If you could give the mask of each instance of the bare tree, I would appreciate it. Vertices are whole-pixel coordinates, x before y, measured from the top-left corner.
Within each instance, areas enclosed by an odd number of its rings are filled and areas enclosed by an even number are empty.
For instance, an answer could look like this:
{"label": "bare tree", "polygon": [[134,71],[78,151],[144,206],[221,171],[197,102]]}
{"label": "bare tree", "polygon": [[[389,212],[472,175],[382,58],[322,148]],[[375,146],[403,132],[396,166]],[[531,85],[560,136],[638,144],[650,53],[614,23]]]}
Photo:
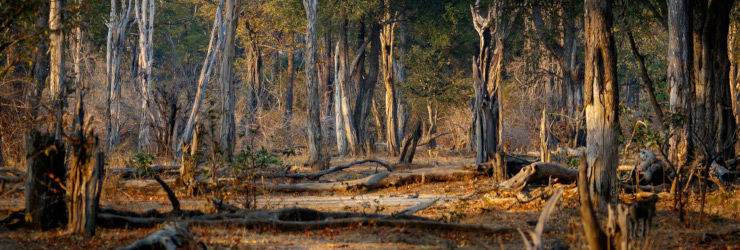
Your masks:
{"label": "bare tree", "polygon": [[152,121],[156,121],[150,109],[151,89],[151,72],[153,56],[153,26],[155,9],[154,0],[135,0],[134,12],[136,21],[138,25],[139,33],[138,67],[139,73],[145,74],[140,77],[142,100],[140,111],[141,113],[138,140],[138,152],[148,152],[150,144],[150,135],[149,130],[148,117],[151,117]]}
{"label": "bare tree", "polygon": [[55,129],[55,137],[60,143],[62,139],[62,123],[66,94],[65,96],[64,71],[64,17],[63,10],[65,7],[62,0],[51,0],[50,5],[49,23],[50,35],[50,89],[51,99],[55,108],[57,109]]}
{"label": "bare tree", "polygon": [[474,140],[476,152],[476,163],[486,162],[492,158],[494,153],[502,150],[502,140],[503,122],[501,102],[501,86],[503,55],[504,44],[508,35],[509,25],[514,22],[515,15],[511,15],[508,23],[504,23],[504,7],[508,5],[508,1],[494,1],[485,17],[480,15],[479,8],[480,1],[476,1],[475,7],[471,6],[471,13],[473,17],[473,23],[480,40],[478,54],[473,57],[473,82],[475,93],[475,101],[473,111]]}
{"label": "bare tree", "polygon": [[308,113],[307,117],[308,126],[309,160],[308,165],[315,169],[328,169],[328,159],[322,150],[322,141],[320,119],[320,114],[318,88],[318,75],[316,67],[317,23],[318,16],[317,13],[318,0],[303,0],[303,4],[307,15],[306,42],[306,47],[305,66],[307,89],[306,97],[308,105]]}
{"label": "bare tree", "polygon": [[220,71],[221,93],[221,128],[220,132],[221,138],[221,148],[225,153],[227,159],[231,160],[233,156],[233,149],[236,138],[235,117],[234,113],[235,109],[235,95],[233,66],[235,57],[235,39],[236,29],[238,25],[238,12],[239,0],[226,0],[226,16],[231,18],[226,31]]}
{"label": "bare tree", "polygon": [[394,30],[396,23],[392,19],[395,15],[390,5],[390,0],[385,0],[385,11],[383,19],[383,24],[380,35],[380,39],[382,46],[381,66],[383,71],[383,82],[385,86],[386,120],[386,139],[388,152],[392,156],[399,154],[399,143],[400,139],[398,136],[398,105],[396,101],[396,91],[394,82],[393,53]]}
{"label": "bare tree", "polygon": [[[227,25],[230,25],[232,16],[223,17],[223,10],[224,0],[220,0],[215,13],[214,21],[210,37],[209,44],[202,68],[198,80],[198,87],[195,98],[190,111],[189,117],[185,126],[180,145],[178,145],[178,152],[182,146],[182,145],[190,143],[193,138],[193,130],[198,121],[200,113],[199,110],[203,101],[203,96],[215,61],[219,52],[222,48],[222,46],[227,30]],[[191,148],[192,152],[194,152],[198,149]]]}
{"label": "bare tree", "polygon": [[368,73],[358,86],[358,93],[355,104],[354,117],[355,126],[360,147],[369,148],[374,147],[374,145],[369,145],[371,140],[367,140],[370,136],[368,129],[370,121],[368,119],[370,113],[372,109],[372,105],[374,98],[375,87],[378,80],[380,54],[381,50],[380,37],[381,25],[373,22],[371,34],[369,40],[371,43],[368,60],[369,62]]}
{"label": "bare tree", "polygon": [[586,115],[587,139],[587,160],[589,172],[590,197],[594,202],[598,201],[598,209],[606,209],[607,204],[615,206],[618,199],[617,181],[618,149],[618,141],[619,129],[618,116],[619,92],[617,76],[616,54],[612,31],[612,1],[586,0],[584,6],[586,15],[584,16],[586,40],[584,100]]}
{"label": "bare tree", "polygon": [[106,134],[105,145],[109,151],[112,147],[118,144],[120,140],[119,129],[121,84],[120,81],[120,61],[124,43],[127,37],[129,26],[129,19],[132,5],[131,0],[121,0],[121,9],[117,11],[117,4],[119,0],[111,0],[111,5],[110,18],[107,24],[108,29],[106,51],[106,125]]}

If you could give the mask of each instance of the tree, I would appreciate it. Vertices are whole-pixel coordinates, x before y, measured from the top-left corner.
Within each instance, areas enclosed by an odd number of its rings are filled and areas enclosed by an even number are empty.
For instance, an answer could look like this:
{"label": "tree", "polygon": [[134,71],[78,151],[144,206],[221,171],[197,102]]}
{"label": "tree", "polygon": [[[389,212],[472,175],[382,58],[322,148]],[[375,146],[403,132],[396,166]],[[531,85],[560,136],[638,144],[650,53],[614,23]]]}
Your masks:
{"label": "tree", "polygon": [[[691,30],[690,11],[691,7],[689,1],[685,0],[672,0],[668,2],[668,32],[669,36],[668,40],[667,63],[667,80],[669,87],[670,109],[671,113],[679,114],[681,118],[678,122],[672,122],[668,124],[673,135],[670,139],[670,144],[668,160],[679,169],[690,166],[693,153],[693,141],[689,133],[692,128],[692,116],[691,103],[693,91],[690,73],[692,59],[690,34]],[[678,182],[674,182],[673,193]]]}
{"label": "tree", "polygon": [[475,100],[473,111],[474,140],[476,152],[476,163],[488,162],[494,155],[494,153],[502,150],[502,139],[503,123],[501,101],[501,85],[504,44],[509,32],[509,25],[514,22],[515,15],[511,15],[508,23],[504,23],[504,8],[508,5],[508,1],[495,1],[490,7],[486,17],[479,14],[480,1],[476,1],[475,7],[471,6],[471,13],[473,17],[473,23],[480,40],[477,54],[473,58],[473,85],[475,93]]}
{"label": "tree", "polygon": [[121,87],[120,62],[125,40],[126,40],[129,27],[129,19],[132,5],[130,0],[121,0],[121,9],[117,11],[117,7],[118,0],[111,0],[110,15],[110,19],[106,24],[108,28],[106,48],[106,126],[106,133],[105,146],[108,150],[112,150],[112,147],[118,144],[120,140],[119,129],[120,131],[120,105]]}
{"label": "tree", "polygon": [[374,147],[374,145],[369,145],[371,140],[367,140],[370,136],[368,129],[370,123],[368,119],[370,113],[372,109],[372,102],[374,99],[374,95],[376,84],[378,80],[379,66],[381,47],[380,37],[381,25],[376,22],[372,24],[372,30],[369,39],[371,43],[370,51],[368,59],[369,65],[367,75],[363,78],[362,78],[358,88],[358,93],[355,104],[354,117],[355,126],[358,139],[358,144],[360,147],[367,148]]}
{"label": "tree", "polygon": [[319,98],[318,91],[318,75],[316,67],[317,25],[317,12],[318,0],[303,0],[303,4],[307,15],[306,38],[306,50],[305,63],[306,83],[307,87],[306,98],[308,105],[308,113],[307,117],[308,126],[309,160],[308,165],[317,170],[328,168],[328,160],[322,149],[322,142],[320,118]]}
{"label": "tree", "polygon": [[592,201],[598,201],[599,210],[606,209],[607,204],[615,206],[618,199],[617,179],[619,123],[618,116],[619,92],[617,74],[616,54],[612,30],[612,1],[584,0],[585,14],[584,20],[585,24],[586,45],[585,64],[584,103],[586,112],[587,144],[587,159],[589,175],[590,196]]}
{"label": "tree", "polygon": [[381,50],[381,67],[383,71],[383,82],[385,87],[386,119],[386,137],[388,153],[392,156],[396,156],[399,152],[399,143],[400,139],[398,136],[398,105],[396,99],[396,89],[394,83],[393,54],[394,30],[396,23],[393,19],[395,16],[391,7],[389,0],[385,0],[385,9],[384,16],[382,20],[383,23],[380,35],[380,40],[382,45]]}
{"label": "tree", "polygon": [[138,62],[139,72],[145,74],[140,77],[142,100],[140,110],[141,114],[140,121],[138,141],[138,152],[149,152],[149,148],[150,144],[149,125],[147,121],[148,117],[151,117],[152,121],[157,121],[150,109],[151,90],[152,80],[151,73],[153,58],[153,33],[155,10],[154,0],[134,0],[135,4],[134,9],[135,16],[139,31],[138,54]]}
{"label": "tree", "polygon": [[226,17],[232,17],[226,28],[220,75],[221,89],[221,128],[220,132],[221,142],[221,148],[225,153],[227,159],[232,160],[236,137],[235,117],[234,113],[235,109],[235,99],[234,76],[233,67],[235,55],[235,37],[238,24],[238,15],[234,14],[239,12],[239,0],[226,0]]}
{"label": "tree", "polygon": [[50,90],[52,103],[57,110],[56,124],[55,129],[55,136],[58,142],[61,142],[63,133],[62,130],[64,107],[66,98],[64,80],[64,10],[64,0],[51,0],[50,5],[49,23],[50,35]]}

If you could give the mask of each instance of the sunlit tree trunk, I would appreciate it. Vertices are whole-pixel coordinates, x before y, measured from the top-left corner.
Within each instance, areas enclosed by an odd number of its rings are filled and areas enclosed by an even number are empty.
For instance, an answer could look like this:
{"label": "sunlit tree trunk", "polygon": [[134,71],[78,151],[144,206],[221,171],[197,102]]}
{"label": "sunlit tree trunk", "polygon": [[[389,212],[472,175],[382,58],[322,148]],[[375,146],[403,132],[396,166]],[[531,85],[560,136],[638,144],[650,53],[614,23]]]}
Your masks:
{"label": "sunlit tree trunk", "polygon": [[245,119],[247,127],[246,135],[250,134],[251,127],[254,122],[255,113],[260,105],[259,101],[260,81],[260,71],[262,66],[261,51],[258,45],[256,35],[250,31],[250,35],[247,42],[246,61],[246,83],[247,90]]}
{"label": "sunlit tree trunk", "polygon": [[393,56],[393,50],[394,30],[396,23],[391,20],[392,16],[392,11],[389,0],[385,0],[385,6],[384,23],[381,31],[380,38],[382,46],[381,50],[382,52],[381,65],[383,72],[383,81],[385,88],[386,120],[386,142],[389,155],[396,156],[399,152],[399,143],[400,139],[398,136],[398,105],[396,99],[396,90],[394,81]]}
{"label": "sunlit tree trunk", "polygon": [[152,83],[151,82],[151,69],[153,57],[153,25],[155,10],[154,0],[135,0],[134,12],[139,31],[139,47],[138,62],[139,72],[144,74],[139,77],[141,85],[142,102],[140,108],[140,120],[138,140],[138,152],[150,152],[150,138],[148,117],[152,117],[152,122],[156,122],[150,109]]}
{"label": "sunlit tree trunk", "polygon": [[238,7],[239,5],[238,0],[226,0],[225,13],[226,17],[232,17],[226,28],[222,60],[220,71],[221,95],[221,103],[222,107],[221,114],[221,127],[220,132],[221,142],[221,148],[225,154],[227,160],[232,160],[236,137],[235,124],[235,94],[233,65],[235,57],[235,47],[236,41],[235,37],[238,24],[238,15],[234,14],[239,12]]}
{"label": "sunlit tree trunk", "polygon": [[[293,103],[294,73],[294,59],[295,51],[291,48],[288,54],[288,78],[286,84],[285,99],[284,126],[285,135],[288,136],[290,129],[290,124],[292,120],[293,110]],[[285,138],[289,140],[291,138]]]}
{"label": "sunlit tree trunk", "polygon": [[[230,25],[232,16],[223,17],[223,13],[222,9],[224,4],[224,0],[220,0],[219,4],[215,13],[214,23],[212,29],[208,48],[198,80],[198,87],[195,98],[190,111],[189,117],[185,126],[182,137],[182,141],[178,147],[182,147],[182,145],[189,144],[193,138],[194,130],[195,125],[198,123],[200,113],[199,110],[202,104],[204,93],[215,61],[225,39],[227,31],[227,25]],[[198,151],[195,147],[191,148],[192,152]]]}
{"label": "sunlit tree trunk", "polygon": [[50,37],[50,84],[49,82],[51,99],[56,111],[55,136],[57,141],[61,143],[62,137],[62,133],[63,115],[66,97],[65,93],[64,76],[64,16],[63,11],[65,7],[62,0],[51,0],[50,5],[49,23]]}
{"label": "sunlit tree trunk", "polygon": [[612,31],[612,0],[585,0],[584,6],[586,15],[584,16],[586,40],[584,100],[586,115],[587,141],[587,158],[589,169],[589,180],[591,201],[598,202],[599,209],[606,209],[607,204],[614,206],[619,199],[617,187],[618,143],[619,128],[618,117],[619,91],[617,77],[616,53]]}
{"label": "sunlit tree trunk", "polygon": [[322,150],[322,145],[318,88],[318,76],[316,66],[317,24],[318,18],[317,10],[318,0],[303,0],[303,4],[307,15],[306,42],[305,70],[307,87],[306,98],[308,105],[308,111],[307,120],[308,126],[309,160],[308,165],[315,169],[328,169],[328,159],[326,155]]}
{"label": "sunlit tree trunk", "polygon": [[[335,50],[334,65],[335,72],[334,89],[334,107],[335,129],[337,144],[337,149],[340,155],[346,155],[348,152],[348,143],[347,136],[345,129],[344,117],[342,113],[342,92],[344,89],[342,86],[346,80],[346,47],[344,41],[347,39],[341,39],[340,39]],[[344,34],[339,36],[344,38]]]}
{"label": "sunlit tree trunk", "polygon": [[105,147],[109,150],[112,150],[114,146],[118,144],[120,140],[119,132],[120,128],[119,120],[120,116],[120,96],[121,92],[120,73],[120,61],[125,41],[127,37],[129,25],[128,26],[132,5],[131,0],[125,0],[121,1],[121,9],[117,11],[117,4],[119,0],[111,0],[111,9],[109,22],[107,23],[108,29],[106,52],[106,131]]}

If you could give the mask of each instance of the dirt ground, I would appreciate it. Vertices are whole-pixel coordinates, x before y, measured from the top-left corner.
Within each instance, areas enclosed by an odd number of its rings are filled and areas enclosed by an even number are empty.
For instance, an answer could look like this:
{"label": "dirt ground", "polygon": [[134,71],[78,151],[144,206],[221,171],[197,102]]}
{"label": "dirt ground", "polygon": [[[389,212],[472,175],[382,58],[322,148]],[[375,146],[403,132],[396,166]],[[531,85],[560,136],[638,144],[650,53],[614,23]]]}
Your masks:
{"label": "dirt ground", "polygon": [[[434,183],[417,183],[378,190],[315,194],[270,192],[257,198],[257,208],[275,209],[285,207],[305,207],[323,211],[329,211],[391,214],[410,206],[439,198],[436,204],[416,214],[425,217],[445,222],[481,224],[491,226],[508,226],[533,230],[544,201],[532,202],[505,209],[512,202],[492,203],[487,198],[475,198],[464,202],[461,198],[491,187],[491,180],[487,176],[450,182]],[[419,229],[399,227],[358,226],[354,226],[299,232],[281,232],[268,227],[257,229],[191,226],[190,230],[213,249],[315,249],[338,248],[363,249],[444,249],[451,248],[474,249],[486,248],[523,249],[522,237],[517,233],[494,235],[481,233],[444,232],[433,229]],[[665,193],[661,194],[657,215],[648,236],[634,241],[633,246],[639,249],[740,249],[740,192],[735,191],[728,193],[710,192],[704,218],[700,220],[698,197],[691,197],[688,215],[688,226],[681,222],[672,207],[672,197]],[[0,228],[0,249],[110,249],[125,246],[161,228],[129,230],[97,228],[97,235],[90,239],[70,236],[60,229],[43,232],[25,229],[11,230]],[[548,229],[543,238],[547,248],[565,244],[573,249],[584,249],[586,245],[578,212],[577,191],[573,188],[566,188],[564,196],[546,224]],[[163,191],[145,191],[117,188],[121,180],[109,178],[100,204],[114,208],[141,211],[154,208],[164,212],[171,208]],[[6,185],[6,191],[0,197],[0,216],[6,216],[12,212],[23,209],[24,199],[21,188]],[[374,162],[326,176],[322,180],[342,180],[365,177],[376,172]],[[447,156],[432,160],[420,156],[416,164],[431,166],[472,164],[472,159],[458,156]],[[212,210],[205,197],[180,198],[182,209]],[[621,200],[630,201],[648,194],[622,194]],[[333,167],[355,159],[338,159],[331,162]],[[507,195],[495,192],[484,195],[488,197],[503,197]],[[239,205],[239,199],[235,198],[228,201]],[[183,197],[182,190],[176,190],[178,197]],[[393,159],[379,157],[389,162]]]}

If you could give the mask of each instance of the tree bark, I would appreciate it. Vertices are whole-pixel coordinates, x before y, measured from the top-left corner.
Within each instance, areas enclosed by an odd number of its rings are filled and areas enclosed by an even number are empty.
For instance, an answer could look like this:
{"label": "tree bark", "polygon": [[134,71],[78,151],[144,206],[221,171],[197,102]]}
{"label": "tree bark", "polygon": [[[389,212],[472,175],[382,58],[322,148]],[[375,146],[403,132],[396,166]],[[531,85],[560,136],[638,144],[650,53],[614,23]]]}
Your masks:
{"label": "tree bark", "polygon": [[[224,4],[224,0],[220,0],[216,11],[208,48],[200,74],[198,81],[198,87],[188,120],[185,127],[179,147],[185,144],[189,144],[193,137],[193,130],[199,118],[199,110],[202,104],[203,97],[213,65],[220,49],[221,51],[223,41],[226,35],[226,25],[231,23],[232,16],[226,16],[224,19],[222,9]],[[191,148],[191,150],[198,150],[195,148]],[[213,40],[217,37],[216,41]]]}
{"label": "tree bark", "polygon": [[295,52],[292,47],[288,53],[288,79],[286,84],[285,101],[284,124],[284,129],[287,141],[290,141],[289,135],[290,129],[290,124],[292,120],[293,110],[293,104],[294,72],[294,58]]}
{"label": "tree bark", "polygon": [[606,209],[607,203],[615,207],[618,200],[617,178],[619,121],[618,116],[619,92],[617,74],[616,54],[612,31],[612,1],[585,0],[584,6],[586,11],[585,22],[586,42],[584,100],[586,112],[587,144],[587,159],[589,168],[589,175],[590,197],[594,202],[598,201],[599,210]]}
{"label": "tree bark", "polygon": [[335,50],[334,67],[335,71],[334,90],[334,107],[335,129],[337,144],[337,149],[340,155],[347,155],[348,151],[348,144],[349,144],[345,127],[343,112],[343,104],[342,100],[344,87],[346,79],[346,55],[346,23],[345,21],[344,30],[340,32],[340,37]]}
{"label": "tree bark", "polygon": [[236,31],[238,24],[238,15],[234,14],[239,12],[239,0],[227,0],[225,11],[227,17],[232,17],[225,33],[225,38],[220,72],[221,94],[221,126],[220,130],[221,144],[221,148],[227,160],[233,160],[233,155],[236,138],[235,115],[235,94],[233,65],[235,59]]}
{"label": "tree bark", "polygon": [[629,40],[630,50],[631,48],[632,53],[637,60],[640,68],[640,78],[642,82],[645,87],[650,103],[654,113],[654,121],[662,132],[666,130],[665,124],[663,122],[663,117],[664,117],[662,109],[657,101],[654,91],[653,82],[649,75],[649,74],[645,65],[645,58],[639,51],[636,44],[631,30],[628,29],[627,32]]}
{"label": "tree bark", "polygon": [[107,24],[108,28],[107,44],[106,49],[106,134],[105,145],[108,150],[112,150],[120,141],[120,137],[119,133],[120,127],[119,121],[120,115],[120,96],[121,92],[120,73],[120,61],[123,50],[125,40],[127,39],[129,18],[131,11],[131,0],[127,1],[121,1],[121,8],[119,12],[116,7],[118,0],[111,0],[111,5],[110,18]]}
{"label": "tree bark", "polygon": [[52,103],[56,110],[55,133],[57,141],[61,142],[62,138],[62,134],[63,116],[66,96],[65,91],[66,87],[64,83],[64,38],[64,21],[65,23],[64,13],[65,5],[63,0],[51,0],[50,5],[49,23],[50,37],[50,82],[49,84]]}
{"label": "tree bark", "polygon": [[393,56],[393,42],[394,38],[393,34],[396,23],[391,20],[393,16],[389,0],[385,0],[385,4],[384,23],[381,30],[380,39],[382,46],[381,50],[382,54],[381,64],[384,75],[383,80],[385,88],[386,120],[386,139],[388,154],[392,156],[396,156],[399,150],[398,123],[398,108],[396,98],[396,91],[394,81]]}
{"label": "tree bark", "polygon": [[324,91],[322,91],[325,99],[327,108],[325,113],[331,113],[333,108],[333,103],[334,87],[333,78],[334,74],[332,74],[333,64],[333,60],[332,47],[333,45],[331,37],[331,32],[327,31],[324,36],[324,41],[326,45],[323,56],[324,58],[324,62],[319,70],[320,79],[324,81],[323,85],[319,85],[324,87]]}
{"label": "tree bark", "polygon": [[26,156],[27,162],[26,191],[26,223],[31,227],[46,230],[67,224],[67,206],[64,200],[65,195],[65,191],[62,186],[66,178],[66,169],[64,161],[65,152],[64,145],[56,140],[54,136],[33,131],[26,139]]}
{"label": "tree bark", "polygon": [[151,101],[151,72],[153,56],[153,25],[155,10],[154,0],[135,0],[134,12],[139,31],[138,56],[138,63],[139,73],[145,74],[140,77],[142,100],[139,112],[141,112],[138,139],[138,152],[150,152],[150,138],[148,118],[151,117],[152,122],[156,122],[150,109]]}
{"label": "tree bark", "polygon": [[[685,167],[688,168],[694,151],[693,142],[689,133],[693,128],[692,102],[693,88],[691,80],[691,64],[692,60],[691,45],[691,7],[689,0],[672,0],[668,2],[668,34],[669,36],[667,56],[667,83],[669,87],[670,112],[682,115],[679,123],[668,123],[673,134],[669,141],[669,152],[668,159],[672,165],[678,167],[679,170]],[[673,181],[677,184],[681,181]]]}
{"label": "tree bark", "polygon": [[370,38],[371,45],[368,59],[369,63],[367,76],[361,81],[359,87],[355,105],[354,116],[355,125],[358,139],[358,146],[365,148],[370,148],[375,146],[373,145],[369,145],[369,137],[371,136],[368,131],[369,125],[368,117],[372,110],[372,104],[374,97],[375,88],[378,80],[379,66],[381,47],[380,37],[381,25],[377,23],[373,23]]}
{"label": "tree bark", "polygon": [[504,23],[503,9],[508,5],[507,1],[497,1],[490,8],[486,17],[481,16],[479,12],[479,1],[476,1],[475,7],[471,6],[471,13],[473,17],[473,23],[480,39],[478,54],[473,57],[473,82],[475,93],[475,100],[473,108],[473,118],[474,136],[471,143],[475,143],[476,157],[476,163],[488,162],[493,156],[495,152],[501,151],[502,141],[502,130],[503,126],[500,100],[503,53],[503,48],[507,35],[508,27],[513,21],[513,14],[508,23]]}
{"label": "tree bark", "polygon": [[306,46],[305,67],[307,88],[306,97],[308,109],[307,121],[308,125],[309,160],[308,165],[315,169],[319,170],[328,168],[328,159],[326,155],[322,150],[322,143],[319,100],[318,89],[318,76],[316,68],[317,20],[318,22],[317,10],[318,0],[303,0],[303,4],[307,15],[306,42]]}

